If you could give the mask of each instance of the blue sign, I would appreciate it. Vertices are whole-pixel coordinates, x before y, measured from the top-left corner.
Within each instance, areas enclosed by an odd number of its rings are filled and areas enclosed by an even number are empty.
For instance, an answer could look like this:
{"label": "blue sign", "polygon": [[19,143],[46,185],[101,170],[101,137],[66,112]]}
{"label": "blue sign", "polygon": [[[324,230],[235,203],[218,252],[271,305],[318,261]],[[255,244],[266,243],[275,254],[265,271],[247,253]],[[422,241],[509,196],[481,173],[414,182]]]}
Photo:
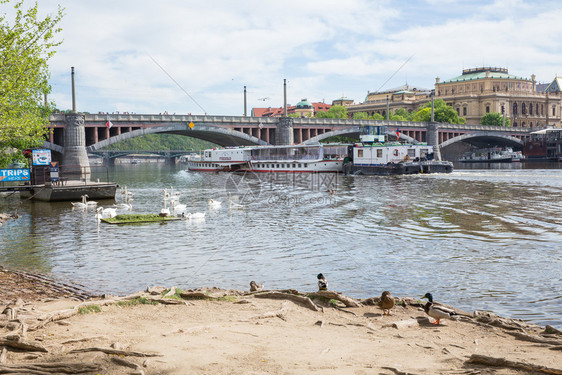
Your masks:
{"label": "blue sign", "polygon": [[13,181],[29,181],[30,179],[30,169],[19,168],[17,169],[0,169],[0,182]]}
{"label": "blue sign", "polygon": [[47,149],[36,149],[32,150],[32,155],[33,165],[44,165],[48,166],[50,164],[51,160],[51,150]]}

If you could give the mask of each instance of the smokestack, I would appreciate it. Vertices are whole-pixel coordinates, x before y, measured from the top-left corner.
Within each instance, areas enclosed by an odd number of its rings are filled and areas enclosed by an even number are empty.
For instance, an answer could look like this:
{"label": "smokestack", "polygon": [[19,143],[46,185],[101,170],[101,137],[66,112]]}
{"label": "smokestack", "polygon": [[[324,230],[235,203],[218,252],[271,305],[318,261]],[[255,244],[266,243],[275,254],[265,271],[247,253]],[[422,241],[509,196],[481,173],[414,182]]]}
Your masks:
{"label": "smokestack", "polygon": [[71,67],[71,78],[72,96],[72,113],[76,113],[76,107],[75,88],[75,76],[74,67]]}

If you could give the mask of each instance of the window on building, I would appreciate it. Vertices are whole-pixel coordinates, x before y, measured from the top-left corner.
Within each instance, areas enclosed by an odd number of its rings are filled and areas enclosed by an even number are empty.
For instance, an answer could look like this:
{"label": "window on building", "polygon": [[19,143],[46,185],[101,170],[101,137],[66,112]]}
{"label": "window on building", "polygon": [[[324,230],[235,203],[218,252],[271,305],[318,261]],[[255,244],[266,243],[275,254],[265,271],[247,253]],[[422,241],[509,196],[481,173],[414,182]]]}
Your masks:
{"label": "window on building", "polygon": [[505,107],[503,104],[501,107],[501,113],[504,114],[505,112]]}
{"label": "window on building", "polygon": [[544,104],[541,104],[541,115],[544,115]]}
{"label": "window on building", "polygon": [[517,103],[513,103],[513,115],[517,115],[518,113]]}
{"label": "window on building", "polygon": [[490,113],[490,107],[488,104],[486,107],[486,113]]}
{"label": "window on building", "polygon": [[460,115],[460,109],[458,106],[456,109],[458,115]]}
{"label": "window on building", "polygon": [[538,103],[536,103],[536,108],[535,113],[538,117],[539,111],[539,107]]}
{"label": "window on building", "polygon": [[521,109],[521,113],[524,114],[526,114],[526,108],[525,103],[522,103]]}
{"label": "window on building", "polygon": [[533,106],[531,103],[529,106],[529,114],[532,115],[533,115]]}
{"label": "window on building", "polygon": [[531,127],[533,127],[533,123],[531,121],[529,125]]}
{"label": "window on building", "polygon": [[467,107],[463,107],[463,116],[466,116],[467,114]]}
{"label": "window on building", "polygon": [[556,106],[553,106],[552,109],[552,116],[555,116],[556,114]]}

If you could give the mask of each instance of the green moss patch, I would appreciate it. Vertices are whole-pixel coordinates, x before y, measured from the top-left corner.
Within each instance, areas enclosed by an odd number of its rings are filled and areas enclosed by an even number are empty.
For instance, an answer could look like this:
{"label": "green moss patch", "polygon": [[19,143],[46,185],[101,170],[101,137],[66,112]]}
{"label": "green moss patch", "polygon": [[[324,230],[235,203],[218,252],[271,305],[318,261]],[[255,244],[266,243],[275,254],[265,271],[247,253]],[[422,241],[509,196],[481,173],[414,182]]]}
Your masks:
{"label": "green moss patch", "polygon": [[180,218],[172,216],[166,216],[162,217],[157,214],[121,214],[111,218],[105,218],[101,219],[103,222],[111,224],[130,224],[135,223],[158,222],[163,222],[167,221],[180,220]]}

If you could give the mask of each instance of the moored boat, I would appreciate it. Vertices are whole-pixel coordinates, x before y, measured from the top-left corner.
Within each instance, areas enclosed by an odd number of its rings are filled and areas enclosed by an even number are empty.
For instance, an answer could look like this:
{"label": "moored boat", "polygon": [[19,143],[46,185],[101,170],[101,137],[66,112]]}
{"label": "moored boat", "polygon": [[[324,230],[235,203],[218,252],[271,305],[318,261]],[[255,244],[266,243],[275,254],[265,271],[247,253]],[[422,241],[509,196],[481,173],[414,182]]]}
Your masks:
{"label": "moored boat", "polygon": [[379,137],[377,142],[374,141],[373,136],[361,136],[362,143],[350,146],[348,155],[349,161],[345,168],[345,173],[371,175],[393,175],[427,173],[449,173],[453,171],[453,164],[448,161],[433,160],[433,148],[425,144],[413,144],[394,142],[385,142],[383,136]]}
{"label": "moored boat", "polygon": [[346,155],[347,149],[346,145],[317,144],[313,145],[267,146],[255,146],[220,148],[216,148],[203,151],[200,155],[192,156],[187,161],[188,171],[202,171],[217,172],[221,171],[230,172],[244,171],[263,172],[341,172],[343,168],[343,161]]}
{"label": "moored boat", "polygon": [[524,159],[523,155],[521,151],[515,151],[510,147],[500,148],[502,147],[494,147],[490,148],[485,148],[477,149],[470,151],[466,153],[460,158],[460,162],[471,163],[494,163],[515,162],[519,162]]}

